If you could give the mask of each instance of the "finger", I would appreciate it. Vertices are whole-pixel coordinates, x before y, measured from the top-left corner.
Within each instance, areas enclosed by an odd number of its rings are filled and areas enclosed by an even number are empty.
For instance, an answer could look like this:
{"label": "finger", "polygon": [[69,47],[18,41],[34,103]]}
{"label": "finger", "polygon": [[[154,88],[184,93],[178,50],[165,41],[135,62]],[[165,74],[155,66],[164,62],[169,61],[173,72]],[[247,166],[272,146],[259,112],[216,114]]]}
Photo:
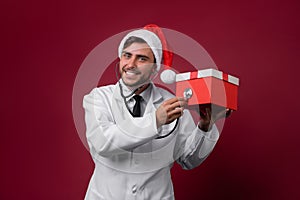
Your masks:
{"label": "finger", "polygon": [[217,113],[216,114],[216,120],[218,120],[222,118],[226,117],[226,112],[227,114],[226,109],[225,109],[223,110],[222,110]]}
{"label": "finger", "polygon": [[183,99],[179,99],[180,107],[184,107],[185,108],[188,104],[188,99],[184,98]]}
{"label": "finger", "polygon": [[170,105],[178,101],[179,100],[177,99],[181,97],[172,97],[174,98],[169,99],[164,102],[165,104]]}
{"label": "finger", "polygon": [[207,118],[207,114],[206,109],[205,107],[199,107],[199,112],[200,116],[202,119],[206,119]]}
{"label": "finger", "polygon": [[209,119],[210,121],[211,117],[211,109],[212,108],[208,107],[204,110],[206,110],[206,115],[207,119]]}
{"label": "finger", "polygon": [[174,103],[170,105],[170,109],[180,108],[183,107],[184,108],[187,104],[187,102],[185,101],[176,101],[178,102],[174,102]]}
{"label": "finger", "polygon": [[175,97],[170,99],[169,99],[165,101],[166,104],[170,104],[170,105],[179,101],[180,102],[187,102],[187,99],[183,97]]}
{"label": "finger", "polygon": [[177,108],[180,108],[180,104],[178,103],[173,103],[175,104],[165,106],[165,109],[168,114],[170,112]]}
{"label": "finger", "polygon": [[178,101],[187,101],[189,99],[182,97],[176,97]]}
{"label": "finger", "polygon": [[228,118],[233,112],[234,111],[230,109],[226,109],[225,119],[226,118]]}
{"label": "finger", "polygon": [[199,110],[200,117],[204,119],[206,118],[206,112],[202,110]]}
{"label": "finger", "polygon": [[180,113],[176,114],[175,114],[169,117],[167,121],[167,123],[171,123],[172,122],[176,119],[182,116],[182,114]]}
{"label": "finger", "polygon": [[171,104],[167,105],[164,105],[167,112],[174,110],[175,108],[179,108],[184,107],[182,108],[186,107],[187,103],[187,101],[182,99],[180,101],[176,101]]}
{"label": "finger", "polygon": [[174,109],[167,113],[169,114],[167,114],[169,118],[170,117],[173,115],[177,115],[178,114],[182,115],[183,114],[183,110],[185,109],[181,108],[178,108],[178,107]]}

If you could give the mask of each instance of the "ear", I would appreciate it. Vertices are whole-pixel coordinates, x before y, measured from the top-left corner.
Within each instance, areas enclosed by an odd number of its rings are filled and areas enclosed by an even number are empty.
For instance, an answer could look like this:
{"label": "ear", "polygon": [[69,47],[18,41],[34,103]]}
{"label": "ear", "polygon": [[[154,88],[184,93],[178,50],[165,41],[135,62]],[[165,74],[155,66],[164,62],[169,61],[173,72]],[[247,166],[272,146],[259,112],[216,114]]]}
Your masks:
{"label": "ear", "polygon": [[151,73],[153,74],[157,73],[156,68],[157,70],[157,66],[156,63],[154,63],[152,69]]}

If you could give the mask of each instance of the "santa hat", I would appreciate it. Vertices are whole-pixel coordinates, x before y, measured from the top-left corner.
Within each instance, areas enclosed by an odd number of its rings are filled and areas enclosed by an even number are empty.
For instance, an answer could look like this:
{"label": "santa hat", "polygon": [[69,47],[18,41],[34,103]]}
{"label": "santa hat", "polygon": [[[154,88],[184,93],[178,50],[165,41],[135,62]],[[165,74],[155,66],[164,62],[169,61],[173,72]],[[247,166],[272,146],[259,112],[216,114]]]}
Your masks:
{"label": "santa hat", "polygon": [[161,66],[161,61],[163,66],[163,71],[160,76],[161,80],[165,83],[170,84],[174,82],[175,82],[175,78],[176,74],[175,73],[171,68],[173,58],[173,54],[170,50],[164,35],[161,29],[161,28],[154,24],[148,24],[150,25],[146,25],[143,29],[136,30],[129,33],[123,38],[120,44],[118,49],[119,57],[121,58],[122,53],[124,46],[124,45],[128,38],[134,36],[142,39],[146,41],[147,45],[148,44],[152,51],[156,60],[157,70],[158,71],[160,70]]}

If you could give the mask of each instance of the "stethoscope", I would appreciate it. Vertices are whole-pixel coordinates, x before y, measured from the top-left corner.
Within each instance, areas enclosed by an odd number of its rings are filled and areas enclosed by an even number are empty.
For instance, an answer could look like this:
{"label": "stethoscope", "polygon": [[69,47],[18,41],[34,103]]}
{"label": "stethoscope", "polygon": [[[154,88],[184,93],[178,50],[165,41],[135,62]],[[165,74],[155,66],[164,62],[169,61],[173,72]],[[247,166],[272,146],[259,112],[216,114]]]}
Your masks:
{"label": "stethoscope", "polygon": [[[132,91],[130,94],[126,95],[124,95],[123,91],[123,87],[121,82],[120,81],[120,77],[118,75],[118,70],[117,70],[119,62],[116,65],[115,69],[116,77],[117,78],[120,91],[120,93],[123,99],[125,105],[128,111],[132,114],[132,112],[129,107],[126,99],[130,97],[135,94],[138,90],[142,89],[144,85],[141,86]],[[164,135],[161,135],[155,138],[156,139],[161,139],[165,138],[169,136],[174,132],[177,127],[179,123],[179,117],[178,119],[177,117],[176,122],[172,130],[168,133]],[[150,84],[150,80],[149,83],[145,83],[148,84]],[[156,77],[151,78],[153,79]],[[157,72],[156,73],[157,75]]]}

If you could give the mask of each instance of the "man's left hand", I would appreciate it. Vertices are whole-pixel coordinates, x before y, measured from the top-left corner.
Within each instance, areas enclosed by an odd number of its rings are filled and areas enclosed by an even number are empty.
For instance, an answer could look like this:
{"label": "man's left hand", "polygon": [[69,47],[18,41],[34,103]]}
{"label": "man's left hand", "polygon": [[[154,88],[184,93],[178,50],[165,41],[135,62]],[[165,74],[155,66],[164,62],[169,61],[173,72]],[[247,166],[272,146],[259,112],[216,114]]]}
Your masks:
{"label": "man's left hand", "polygon": [[220,119],[229,117],[233,111],[234,110],[227,109],[223,107],[212,104],[208,104],[204,105],[199,105],[198,110],[197,110],[201,118],[198,124],[198,127],[202,130],[206,132],[210,130],[215,122]]}

